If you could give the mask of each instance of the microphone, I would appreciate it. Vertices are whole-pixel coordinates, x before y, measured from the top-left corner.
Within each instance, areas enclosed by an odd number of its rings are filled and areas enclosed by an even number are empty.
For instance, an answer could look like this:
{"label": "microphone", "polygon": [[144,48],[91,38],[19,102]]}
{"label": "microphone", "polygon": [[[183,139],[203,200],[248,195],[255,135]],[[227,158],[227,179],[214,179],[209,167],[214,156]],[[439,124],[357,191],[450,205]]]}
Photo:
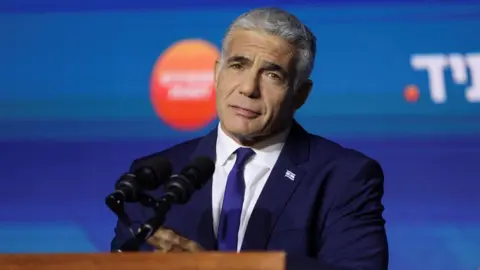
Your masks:
{"label": "microphone", "polygon": [[157,229],[161,227],[165,220],[165,216],[173,204],[184,204],[188,202],[195,191],[203,187],[208,180],[212,177],[215,169],[215,164],[209,157],[198,157],[190,164],[183,169],[179,174],[173,175],[170,177],[170,181],[164,186],[165,193],[164,194],[157,203],[156,210],[156,215],[145,223],[142,226],[132,239],[124,243],[117,252],[132,251],[138,251],[141,245],[145,243]]}
{"label": "microphone", "polygon": [[207,181],[211,178],[214,172],[215,168],[215,164],[210,158],[206,157],[197,157],[193,162],[186,167],[178,174],[172,175],[169,182],[164,185],[165,195],[163,196],[168,196],[172,197],[173,202],[177,204],[185,204],[190,198],[195,190],[202,188]]}
{"label": "microphone", "polygon": [[132,167],[130,172],[122,175],[115,185],[115,191],[107,196],[105,200],[106,205],[118,216],[119,220],[129,226],[132,224],[124,211],[124,202],[136,202],[141,199],[142,194],[141,193],[142,190],[152,190],[156,189],[168,179],[172,173],[172,167],[170,161],[163,157],[157,157],[148,159]]}

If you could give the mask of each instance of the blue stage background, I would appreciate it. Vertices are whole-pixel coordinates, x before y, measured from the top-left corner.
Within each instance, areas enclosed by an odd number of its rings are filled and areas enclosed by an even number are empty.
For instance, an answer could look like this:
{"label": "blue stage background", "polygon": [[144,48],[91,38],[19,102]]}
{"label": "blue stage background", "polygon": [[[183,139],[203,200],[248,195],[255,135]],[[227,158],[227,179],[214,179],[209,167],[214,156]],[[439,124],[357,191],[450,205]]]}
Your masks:
{"label": "blue stage background", "polygon": [[[362,151],[381,162],[386,173],[385,200],[388,235],[391,249],[391,270],[435,269],[440,270],[478,269],[480,262],[480,99],[466,93],[480,93],[480,3],[476,1],[321,1],[305,0],[299,1],[243,0],[241,5],[217,0],[200,1],[190,0],[165,1],[143,0],[106,1],[2,0],[0,4],[0,205],[0,252],[78,252],[107,251],[112,237],[115,218],[103,204],[105,195],[112,191],[115,179],[127,169],[133,159],[205,133],[215,125],[216,121],[196,131],[182,132],[173,129],[161,121],[154,111],[150,99],[150,78],[155,61],[173,43],[186,39],[203,39],[218,47],[227,25],[239,14],[255,6],[278,5],[295,13],[317,34],[318,54],[313,79],[316,84],[308,103],[298,112],[297,118],[308,130]],[[428,71],[414,69],[414,57],[433,56],[451,63],[442,74],[447,96],[442,104],[432,100]],[[419,99],[405,101],[404,90],[407,85],[415,85]]]}

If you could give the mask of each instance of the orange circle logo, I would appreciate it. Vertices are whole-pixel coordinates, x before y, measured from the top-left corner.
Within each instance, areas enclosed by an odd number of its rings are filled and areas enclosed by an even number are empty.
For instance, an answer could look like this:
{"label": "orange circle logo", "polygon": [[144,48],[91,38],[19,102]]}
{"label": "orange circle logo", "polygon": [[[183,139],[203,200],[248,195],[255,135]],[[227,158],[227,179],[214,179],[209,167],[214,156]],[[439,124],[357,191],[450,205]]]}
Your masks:
{"label": "orange circle logo", "polygon": [[216,118],[214,76],[214,70],[215,62],[219,57],[220,53],[216,47],[208,42],[201,40],[184,40],[174,44],[170,47],[160,56],[155,64],[152,74],[150,83],[151,91],[151,99],[153,107],[158,116],[168,125],[178,130],[189,131],[200,129],[207,125]]}

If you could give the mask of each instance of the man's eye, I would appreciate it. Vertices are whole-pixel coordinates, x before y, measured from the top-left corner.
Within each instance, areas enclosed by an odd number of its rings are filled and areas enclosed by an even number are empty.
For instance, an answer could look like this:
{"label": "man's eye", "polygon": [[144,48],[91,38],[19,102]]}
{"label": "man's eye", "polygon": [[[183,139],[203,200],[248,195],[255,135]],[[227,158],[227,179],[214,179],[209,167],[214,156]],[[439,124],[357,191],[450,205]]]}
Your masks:
{"label": "man's eye", "polygon": [[235,64],[231,64],[230,67],[230,68],[235,69],[241,69],[242,67],[240,64],[236,63]]}
{"label": "man's eye", "polygon": [[266,74],[268,75],[267,76],[272,79],[277,80],[281,80],[281,78],[278,74],[270,72]]}

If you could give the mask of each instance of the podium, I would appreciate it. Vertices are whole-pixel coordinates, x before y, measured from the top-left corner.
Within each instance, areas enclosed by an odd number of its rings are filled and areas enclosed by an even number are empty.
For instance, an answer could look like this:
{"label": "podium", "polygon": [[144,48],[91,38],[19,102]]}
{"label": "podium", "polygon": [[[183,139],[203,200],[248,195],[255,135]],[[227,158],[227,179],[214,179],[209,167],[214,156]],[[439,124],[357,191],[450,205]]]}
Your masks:
{"label": "podium", "polygon": [[231,253],[209,252],[187,253],[168,253],[152,252],[144,253],[136,252],[134,253],[119,253],[67,254],[0,254],[0,265],[2,270],[164,270],[264,270],[285,270],[285,265],[286,255],[282,252],[261,252]]}

